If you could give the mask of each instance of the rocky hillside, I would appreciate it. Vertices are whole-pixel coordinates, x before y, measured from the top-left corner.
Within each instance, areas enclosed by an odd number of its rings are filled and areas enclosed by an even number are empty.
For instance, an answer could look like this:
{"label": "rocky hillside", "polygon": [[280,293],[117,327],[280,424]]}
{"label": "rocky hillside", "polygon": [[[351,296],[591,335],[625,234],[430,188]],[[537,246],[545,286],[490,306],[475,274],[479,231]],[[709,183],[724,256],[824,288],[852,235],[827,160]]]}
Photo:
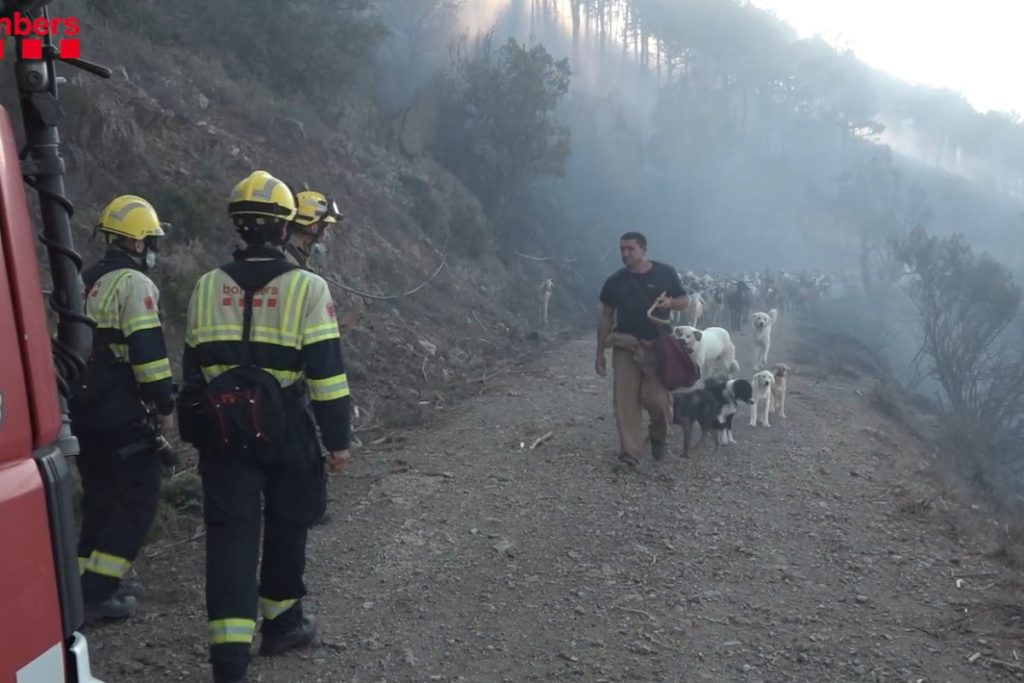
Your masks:
{"label": "rocky hillside", "polygon": [[[116,74],[109,81],[63,67],[64,153],[69,163],[68,190],[75,205],[80,249],[89,259],[99,254],[100,243],[88,239],[99,207],[118,193],[137,193],[152,200],[163,218],[173,224],[156,278],[163,288],[163,306],[174,357],[180,348],[180,328],[192,284],[201,272],[228,258],[235,240],[224,208],[232,185],[254,169],[263,168],[299,186],[305,181],[333,192],[348,217],[330,245],[326,271],[334,282],[339,310],[359,316],[345,342],[358,404],[376,421],[404,423],[421,419],[495,368],[498,361],[545,339],[536,332],[538,287],[543,278],[554,277],[559,286],[552,303],[552,319],[561,327],[579,324],[582,314],[583,278],[572,263],[522,258],[510,244],[499,244],[476,196],[428,155],[423,141],[433,112],[429,100],[394,116],[378,112],[368,92],[355,91],[341,103],[319,108],[316,96],[285,96],[257,78],[240,78],[212,47],[202,52],[136,35],[81,3],[65,3],[82,21],[84,57],[111,67]],[[2,90],[6,106],[14,106],[12,72],[5,70]],[[391,298],[430,280],[416,294]]]}

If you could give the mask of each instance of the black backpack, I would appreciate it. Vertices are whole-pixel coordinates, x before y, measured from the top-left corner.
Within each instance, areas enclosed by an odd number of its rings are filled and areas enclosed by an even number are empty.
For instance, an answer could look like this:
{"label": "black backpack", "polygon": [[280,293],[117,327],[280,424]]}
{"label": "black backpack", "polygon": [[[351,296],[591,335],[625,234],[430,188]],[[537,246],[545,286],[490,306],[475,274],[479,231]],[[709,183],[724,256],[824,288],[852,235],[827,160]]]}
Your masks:
{"label": "black backpack", "polygon": [[207,384],[201,400],[206,413],[211,417],[213,444],[224,451],[251,457],[266,463],[278,460],[284,448],[290,418],[295,409],[285,390],[274,376],[253,363],[250,345],[254,295],[276,277],[297,267],[283,260],[276,260],[258,263],[235,261],[221,267],[244,291],[243,347],[239,365],[219,375]]}
{"label": "black backpack", "polygon": [[[70,383],[69,411],[76,431],[91,433],[105,433],[144,418],[146,413],[131,366],[117,359],[107,343],[101,340],[94,340],[94,346],[85,368]],[[112,406],[117,406],[117,410],[112,410]]]}

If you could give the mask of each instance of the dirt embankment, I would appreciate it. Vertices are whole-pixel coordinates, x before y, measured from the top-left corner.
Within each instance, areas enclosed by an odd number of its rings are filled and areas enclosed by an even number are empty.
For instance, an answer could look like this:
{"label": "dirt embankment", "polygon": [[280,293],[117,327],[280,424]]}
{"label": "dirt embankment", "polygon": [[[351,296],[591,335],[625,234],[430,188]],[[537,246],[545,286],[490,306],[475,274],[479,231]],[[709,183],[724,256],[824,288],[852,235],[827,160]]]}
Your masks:
{"label": "dirt embankment", "polygon": [[[993,681],[1021,677],[1019,575],[991,558],[995,538],[984,514],[936,487],[932,474],[936,459],[926,446],[875,407],[880,405],[870,354],[784,315],[775,331],[772,357],[800,369],[791,379],[787,419],[774,417],[770,428],[749,428],[743,412],[735,433],[739,443],[715,453],[708,445],[687,460],[645,461],[637,474],[612,473],[616,442],[610,407],[610,381],[593,375],[591,341],[575,341],[520,369],[490,380],[483,395],[463,402],[429,427],[392,432],[392,443],[364,449],[350,471],[332,481],[333,522],[310,533],[308,606],[322,617],[322,644],[311,650],[254,664],[254,680],[277,683],[353,681],[671,680],[676,681]],[[97,671],[105,680],[196,681],[207,679],[201,540],[152,545],[135,569],[151,591],[139,621],[89,631]],[[738,335],[741,362],[749,368],[750,333]],[[532,451],[530,445],[550,431],[553,435]]]}

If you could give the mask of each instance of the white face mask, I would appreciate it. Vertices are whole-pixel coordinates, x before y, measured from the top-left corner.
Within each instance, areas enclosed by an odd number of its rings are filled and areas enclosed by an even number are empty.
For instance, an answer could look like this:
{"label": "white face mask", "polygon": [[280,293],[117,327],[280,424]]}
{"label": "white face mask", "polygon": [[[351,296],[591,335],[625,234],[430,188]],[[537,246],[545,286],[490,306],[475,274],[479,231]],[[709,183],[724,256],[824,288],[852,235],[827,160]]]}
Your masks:
{"label": "white face mask", "polygon": [[320,242],[315,242],[309,252],[313,255],[323,255],[327,253],[327,247]]}
{"label": "white face mask", "polygon": [[151,250],[147,250],[144,255],[143,260],[144,265],[147,270],[151,269],[155,266],[157,259],[156,252]]}

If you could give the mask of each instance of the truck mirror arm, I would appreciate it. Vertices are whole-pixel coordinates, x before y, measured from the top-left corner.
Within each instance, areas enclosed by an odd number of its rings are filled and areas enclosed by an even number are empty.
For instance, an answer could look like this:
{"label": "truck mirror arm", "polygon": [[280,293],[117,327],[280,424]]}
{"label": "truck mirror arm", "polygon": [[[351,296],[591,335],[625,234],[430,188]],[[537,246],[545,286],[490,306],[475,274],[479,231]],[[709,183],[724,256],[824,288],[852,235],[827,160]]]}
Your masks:
{"label": "truck mirror arm", "polygon": [[[59,124],[63,115],[59,100],[56,64],[59,60],[103,77],[111,77],[110,69],[79,59],[61,59],[51,35],[43,37],[42,59],[23,58],[22,37],[17,38],[17,59],[14,66],[26,143],[20,154],[24,181],[38,193],[42,222],[40,240],[46,249],[52,281],[48,304],[58,317],[57,332],[52,342],[64,426],[61,436],[67,454],[77,453],[77,444],[70,434],[67,402],[70,395],[70,383],[83,371],[92,346],[92,330],[96,323],[85,314],[81,286],[82,257],[75,251],[71,223],[74,207],[65,194],[64,179],[66,167],[60,152]],[[50,17],[44,3],[34,0],[0,0],[0,17],[19,11],[34,21],[37,16]]]}

